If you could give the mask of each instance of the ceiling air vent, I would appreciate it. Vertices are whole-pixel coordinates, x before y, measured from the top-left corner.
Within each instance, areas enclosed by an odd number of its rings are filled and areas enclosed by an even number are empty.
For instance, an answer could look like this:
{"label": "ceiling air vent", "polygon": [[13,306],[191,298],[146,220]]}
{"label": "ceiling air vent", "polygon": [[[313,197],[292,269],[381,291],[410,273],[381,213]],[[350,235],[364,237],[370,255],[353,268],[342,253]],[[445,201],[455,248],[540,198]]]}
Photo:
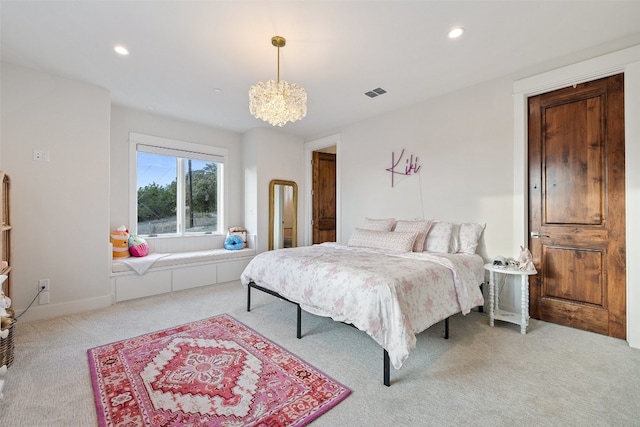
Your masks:
{"label": "ceiling air vent", "polygon": [[381,88],[378,88],[374,89],[365,93],[365,95],[371,98],[373,98],[383,94],[387,93],[387,91]]}

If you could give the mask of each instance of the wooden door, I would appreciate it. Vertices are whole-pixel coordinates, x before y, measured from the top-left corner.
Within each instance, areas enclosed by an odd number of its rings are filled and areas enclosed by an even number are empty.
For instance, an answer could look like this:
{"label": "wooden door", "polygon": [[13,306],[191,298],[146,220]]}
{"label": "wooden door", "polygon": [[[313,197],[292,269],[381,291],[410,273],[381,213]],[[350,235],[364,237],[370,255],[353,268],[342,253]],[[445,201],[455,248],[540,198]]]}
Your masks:
{"label": "wooden door", "polygon": [[620,338],[626,338],[625,175],[623,75],[617,75],[532,97],[529,101],[529,244],[538,274],[530,278],[530,315],[534,318]]}
{"label": "wooden door", "polygon": [[313,244],[336,241],[336,155],[331,153],[313,152],[313,209]]}

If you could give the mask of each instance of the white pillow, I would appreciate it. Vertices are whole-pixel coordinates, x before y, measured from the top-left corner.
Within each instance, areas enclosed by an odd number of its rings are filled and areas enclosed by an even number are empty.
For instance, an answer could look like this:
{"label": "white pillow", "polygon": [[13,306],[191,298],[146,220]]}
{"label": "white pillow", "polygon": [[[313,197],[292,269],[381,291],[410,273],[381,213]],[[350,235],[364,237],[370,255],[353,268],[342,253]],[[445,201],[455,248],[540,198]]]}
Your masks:
{"label": "white pillow", "polygon": [[459,228],[458,237],[458,248],[457,252],[472,255],[476,253],[479,239],[484,229],[486,224],[468,223],[462,223]]}
{"label": "white pillow", "polygon": [[427,235],[425,246],[425,251],[429,252],[446,253],[452,252],[453,248],[453,236],[454,224],[448,222],[434,221]]}
{"label": "white pillow", "polygon": [[400,232],[417,233],[413,248],[413,252],[423,252],[425,247],[425,242],[430,228],[433,222],[430,220],[422,220],[408,221],[398,220],[395,225],[394,232]]}
{"label": "white pillow", "polygon": [[352,234],[348,242],[348,246],[380,249],[397,252],[411,252],[418,233],[410,233],[392,232],[371,230],[356,228]]}
{"label": "white pillow", "polygon": [[365,220],[365,224],[358,228],[369,230],[380,231],[392,231],[394,226],[396,222],[395,218],[377,219],[372,219],[367,217]]}
{"label": "white pillow", "polygon": [[460,245],[459,244],[459,236],[460,224],[456,223],[452,223],[452,230],[451,241],[448,253],[457,253],[459,249]]}

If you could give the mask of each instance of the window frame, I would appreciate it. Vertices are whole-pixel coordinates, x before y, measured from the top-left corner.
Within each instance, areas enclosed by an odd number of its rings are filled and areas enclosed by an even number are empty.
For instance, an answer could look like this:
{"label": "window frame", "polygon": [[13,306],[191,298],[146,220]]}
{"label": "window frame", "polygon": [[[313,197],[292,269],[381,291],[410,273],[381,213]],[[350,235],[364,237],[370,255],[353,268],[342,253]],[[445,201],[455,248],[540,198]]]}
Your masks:
{"label": "window frame", "polygon": [[[137,154],[139,146],[145,147],[144,152],[211,161],[214,160],[220,167],[217,192],[218,204],[218,232],[186,232],[184,214],[177,216],[178,228],[176,233],[159,234],[152,236],[145,236],[145,239],[165,238],[167,237],[176,238],[200,236],[223,235],[226,229],[227,205],[227,169],[225,165],[228,161],[228,149],[196,143],[130,132],[129,137],[129,224],[133,234],[137,234],[138,216]],[[184,194],[178,193],[177,198],[177,206],[184,206]],[[179,167],[176,173],[178,179],[182,172]]]}

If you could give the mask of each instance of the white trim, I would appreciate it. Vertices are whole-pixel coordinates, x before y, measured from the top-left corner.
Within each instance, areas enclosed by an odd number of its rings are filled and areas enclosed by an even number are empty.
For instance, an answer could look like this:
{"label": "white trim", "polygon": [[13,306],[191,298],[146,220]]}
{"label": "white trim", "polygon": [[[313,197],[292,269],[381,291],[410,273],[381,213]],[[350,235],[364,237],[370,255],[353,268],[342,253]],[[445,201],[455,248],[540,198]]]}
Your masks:
{"label": "white trim", "polygon": [[214,156],[218,156],[224,158],[228,157],[228,149],[178,140],[167,138],[130,132],[129,135],[129,141],[132,143],[177,150],[185,151],[189,152],[206,154]]}
{"label": "white trim", "polygon": [[341,137],[339,133],[304,143],[305,181],[305,185],[306,191],[303,198],[304,208],[304,226],[303,245],[310,245],[313,241],[312,233],[314,228],[311,226],[312,216],[312,207],[313,199],[311,193],[313,189],[313,171],[312,164],[313,152],[328,147],[336,146],[336,241],[341,242],[341,219],[340,174],[340,147]]}
{"label": "white trim", "polygon": [[136,146],[137,151],[142,152],[174,157],[184,157],[187,153],[189,158],[209,162],[224,163],[225,157],[207,153],[164,147],[139,143]]}
{"label": "white trim", "polygon": [[130,133],[129,154],[129,204],[128,208],[129,216],[128,224],[137,224],[137,144],[131,139],[131,135]]}
{"label": "white trim", "polygon": [[[228,172],[224,165],[228,158],[228,148],[218,147],[184,141],[161,137],[130,132],[129,139],[129,224],[137,224],[137,202],[137,154],[139,146],[143,152],[179,157],[183,157],[184,153],[189,153],[190,158],[211,162],[215,162],[219,164],[218,174],[221,179],[217,179],[217,187],[218,201],[222,200],[222,208],[218,212],[218,219],[219,229],[217,234],[222,234],[227,228],[226,222],[228,206],[225,197],[228,180]],[[178,231],[183,229],[184,215],[180,210],[177,214]],[[184,206],[183,192],[178,191],[177,206]],[[178,165],[177,176],[185,175]],[[193,237],[185,235],[184,237]]]}
{"label": "white trim", "polygon": [[630,219],[640,217],[640,171],[636,165],[640,156],[640,121],[636,119],[640,114],[640,45],[632,47],[514,82],[513,87],[514,127],[514,190],[513,223],[514,249],[522,238],[526,239],[527,209],[527,182],[526,178],[527,168],[527,97],[619,73],[625,73],[625,145],[626,167],[626,214],[627,312],[627,341],[631,347],[640,348],[640,312],[636,309],[640,304],[640,290],[637,285],[640,280],[640,266],[631,261],[640,259],[640,227]]}
{"label": "white trim", "polygon": [[55,304],[33,306],[30,310],[26,311],[22,319],[26,322],[30,322],[50,319],[62,316],[99,310],[112,306],[115,301],[112,291],[112,294]]}
{"label": "white trim", "polygon": [[529,96],[532,96],[564,87],[589,81],[623,72],[628,65],[637,61],[640,56],[640,44],[629,48],[567,66],[561,68],[514,82],[513,89],[513,93],[525,93]]}

